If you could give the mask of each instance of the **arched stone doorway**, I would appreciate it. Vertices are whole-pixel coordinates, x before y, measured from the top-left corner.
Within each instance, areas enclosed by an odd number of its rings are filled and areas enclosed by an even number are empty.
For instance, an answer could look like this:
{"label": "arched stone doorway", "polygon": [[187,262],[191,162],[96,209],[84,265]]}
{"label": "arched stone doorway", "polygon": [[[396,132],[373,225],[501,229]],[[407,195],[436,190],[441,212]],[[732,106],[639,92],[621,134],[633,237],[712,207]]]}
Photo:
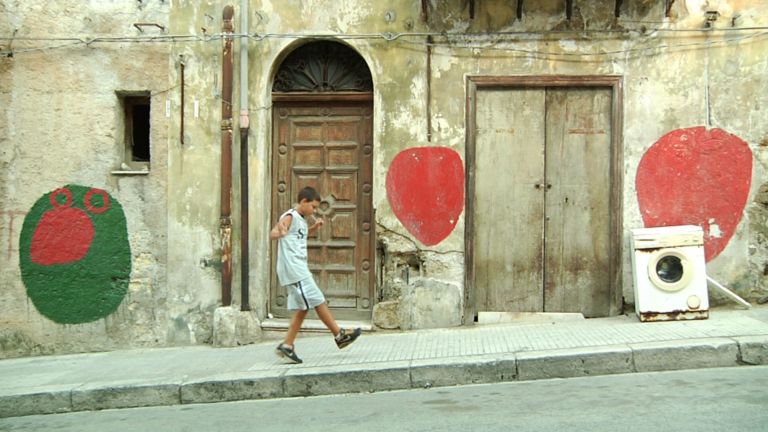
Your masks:
{"label": "arched stone doorway", "polygon": [[[318,213],[326,222],[320,232],[308,240],[309,264],[316,280],[328,300],[328,304],[337,319],[370,320],[375,298],[375,231],[372,198],[373,143],[372,138],[373,88],[370,71],[362,57],[350,47],[337,42],[318,41],[305,44],[291,52],[280,65],[273,81],[272,194],[271,227],[283,212],[295,204],[298,191],[305,186],[313,186],[321,193],[322,201]],[[290,313],[286,308],[286,290],[278,285],[273,265],[271,274],[270,311],[275,317],[288,317]],[[276,258],[276,242],[272,242],[271,253],[273,264]]]}

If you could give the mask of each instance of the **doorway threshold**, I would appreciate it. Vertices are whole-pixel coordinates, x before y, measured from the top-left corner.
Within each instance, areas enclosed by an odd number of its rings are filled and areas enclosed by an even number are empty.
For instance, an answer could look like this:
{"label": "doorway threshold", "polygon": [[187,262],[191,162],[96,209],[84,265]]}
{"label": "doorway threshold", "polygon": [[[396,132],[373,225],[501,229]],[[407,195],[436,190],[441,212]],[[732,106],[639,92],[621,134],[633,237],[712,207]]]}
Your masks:
{"label": "doorway threshold", "polygon": [[477,324],[479,325],[516,323],[525,324],[532,324],[549,323],[564,322],[581,321],[585,320],[584,314],[578,313],[535,312],[534,312],[479,312]]}
{"label": "doorway threshold", "polygon": [[[290,324],[290,318],[272,318],[261,321],[261,327],[264,334],[268,337],[272,336],[277,337],[282,337],[287,330]],[[322,321],[318,319],[305,319],[302,324],[300,333],[304,335],[314,335],[329,334],[328,330]],[[337,320],[337,324],[342,328],[360,328],[364,332],[370,332],[375,330],[370,321]]]}

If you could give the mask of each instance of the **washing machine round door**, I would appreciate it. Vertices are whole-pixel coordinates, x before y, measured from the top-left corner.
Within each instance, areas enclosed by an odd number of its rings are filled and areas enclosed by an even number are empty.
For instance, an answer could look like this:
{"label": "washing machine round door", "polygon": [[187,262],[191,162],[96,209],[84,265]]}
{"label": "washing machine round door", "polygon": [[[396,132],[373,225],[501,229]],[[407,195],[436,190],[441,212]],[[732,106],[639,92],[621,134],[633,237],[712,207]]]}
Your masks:
{"label": "washing machine round door", "polygon": [[648,265],[648,272],[651,282],[658,288],[665,291],[672,292],[678,291],[685,288],[690,282],[694,275],[692,264],[685,254],[680,250],[672,248],[662,248],[651,255]]}

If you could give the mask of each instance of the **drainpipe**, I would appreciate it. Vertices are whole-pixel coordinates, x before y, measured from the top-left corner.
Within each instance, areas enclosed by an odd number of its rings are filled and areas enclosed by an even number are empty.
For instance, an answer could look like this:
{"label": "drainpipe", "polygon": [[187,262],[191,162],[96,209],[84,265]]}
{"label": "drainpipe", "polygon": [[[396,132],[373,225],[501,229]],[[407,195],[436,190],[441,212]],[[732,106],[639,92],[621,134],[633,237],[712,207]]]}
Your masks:
{"label": "drainpipe", "polygon": [[221,254],[222,262],[222,306],[231,306],[231,281],[232,277],[231,240],[232,227],[231,216],[232,157],[232,112],[233,68],[233,57],[232,50],[234,29],[233,24],[234,8],[230,4],[223,9],[223,28],[224,40],[222,70],[222,96],[221,147],[221,198],[220,231],[222,246]]}
{"label": "drainpipe", "polygon": [[427,56],[426,63],[427,61],[426,70],[426,106],[427,136],[427,142],[431,143],[432,139],[431,105],[431,86],[432,64],[432,35],[427,36]]}
{"label": "drainpipe", "polygon": [[248,186],[249,179],[248,172],[248,136],[249,130],[248,67],[248,0],[241,0],[240,10],[241,16],[241,32],[244,36],[240,38],[240,153],[240,199],[241,223],[241,311],[250,311],[249,298],[249,229]]}

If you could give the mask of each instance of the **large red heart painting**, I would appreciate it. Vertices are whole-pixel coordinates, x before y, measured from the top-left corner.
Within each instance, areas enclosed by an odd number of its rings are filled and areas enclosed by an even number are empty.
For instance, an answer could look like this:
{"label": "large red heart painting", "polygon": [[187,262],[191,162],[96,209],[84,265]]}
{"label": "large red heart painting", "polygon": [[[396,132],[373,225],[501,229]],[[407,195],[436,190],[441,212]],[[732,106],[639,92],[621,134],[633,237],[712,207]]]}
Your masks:
{"label": "large red heart painting", "polygon": [[415,147],[403,151],[396,155],[389,168],[386,181],[387,197],[394,213],[403,225],[416,239],[428,246],[434,245],[445,239],[453,230],[463,209],[464,203],[464,170],[462,161],[458,153],[451,149],[443,147]]}
{"label": "large red heart painting", "polygon": [[719,129],[707,129],[703,126],[675,130],[661,137],[644,155],[640,162],[636,178],[636,188],[641,214],[646,227],[685,225],[700,225],[704,231],[705,255],[707,262],[716,257],[727,245],[741,219],[749,193],[752,173],[752,153],[747,143],[738,137]]}

